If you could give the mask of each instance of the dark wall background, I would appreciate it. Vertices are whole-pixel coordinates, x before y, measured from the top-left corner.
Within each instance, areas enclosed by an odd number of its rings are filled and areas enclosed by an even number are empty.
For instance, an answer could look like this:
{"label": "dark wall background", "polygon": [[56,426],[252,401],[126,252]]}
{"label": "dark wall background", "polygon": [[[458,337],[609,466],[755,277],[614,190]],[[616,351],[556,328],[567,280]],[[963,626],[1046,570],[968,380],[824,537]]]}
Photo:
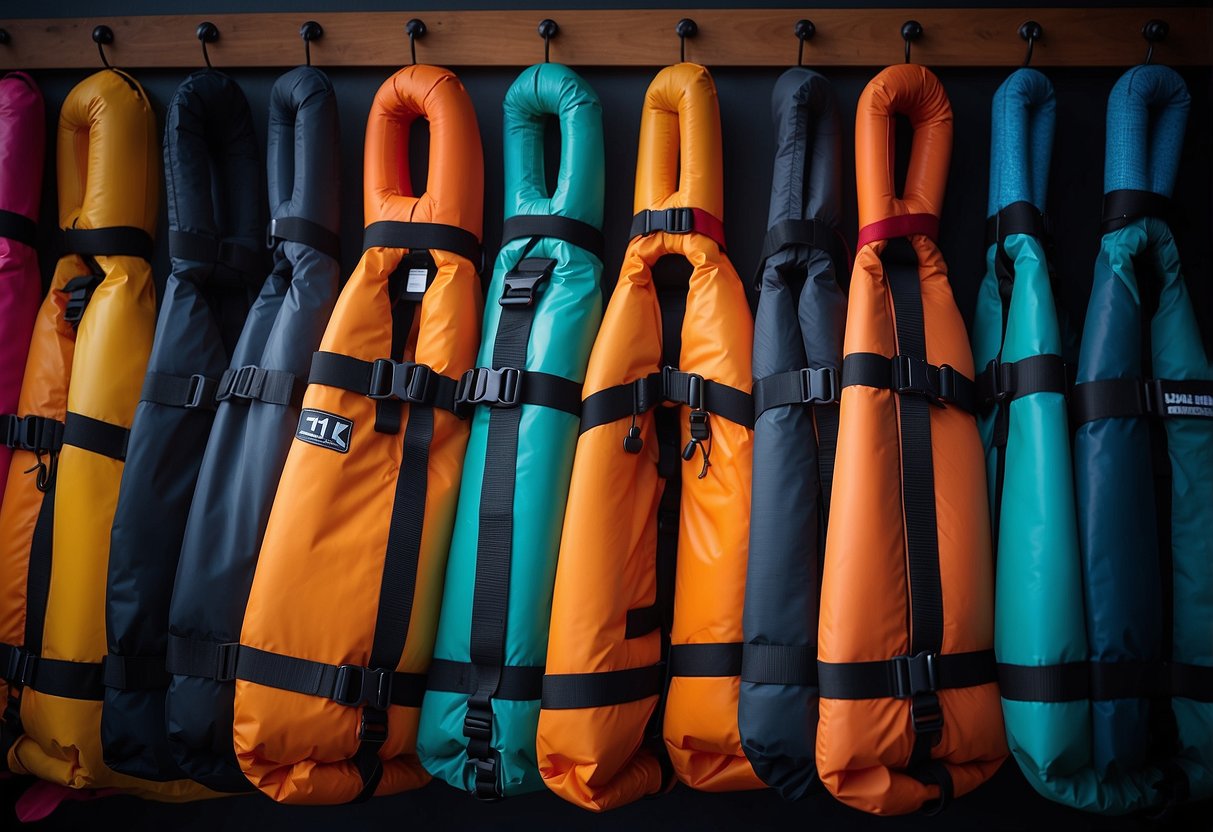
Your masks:
{"label": "dark wall background", "polygon": [[[354,807],[303,809],[277,806],[251,796],[186,807],[162,806],[123,797],[66,806],[41,826],[46,828],[104,822],[135,829],[267,829],[317,830],[344,827],[527,829],[543,826],[573,829],[726,829],[750,828],[1018,830],[1045,823],[1047,828],[1141,829],[1139,820],[1103,821],[1060,808],[1036,796],[1010,762],[995,779],[939,817],[881,821],[844,808],[823,793],[796,804],[785,804],[772,794],[702,795],[684,789],[595,818],[544,793],[485,807],[443,785]],[[1107,96],[1122,69],[1048,69],[1056,88],[1058,123],[1048,203],[1058,241],[1056,262],[1061,302],[1082,320],[1098,245]],[[959,306],[970,321],[984,262],[984,229],[989,163],[991,97],[1011,68],[939,69],[955,113],[955,139],[941,241]],[[770,93],[779,69],[714,68],[720,99],[725,156],[726,229],[733,261],[748,284],[765,232],[772,159]],[[1193,99],[1176,193],[1176,233],[1208,341],[1213,315],[1210,258],[1213,126],[1210,110],[1210,69],[1183,70]],[[606,208],[607,280],[613,284],[627,240],[640,113],[644,92],[656,69],[589,68],[580,70],[600,95],[605,113],[608,188]],[[0,18],[180,13],[298,10],[301,23],[311,11],[400,9],[390,0],[345,5],[332,0],[69,0],[43,5],[18,0],[0,0]],[[341,109],[343,270],[348,276],[360,253],[362,148],[366,116],[374,93],[391,68],[333,69],[331,73]],[[503,200],[500,101],[520,68],[455,67],[472,97],[478,117],[486,161],[485,240],[492,255],[500,233]],[[878,68],[824,69],[836,88],[846,129],[843,141],[844,230],[851,241],[856,237],[852,114],[861,90]],[[277,70],[231,69],[247,94],[264,144],[269,92]],[[184,69],[136,71],[161,116],[176,86],[202,56],[183,55]],[[48,136],[54,136],[59,104],[87,71],[35,72],[47,101]],[[44,272],[48,282],[55,256],[53,229],[56,224],[53,163],[47,165],[42,227]],[[788,40],[771,45],[796,60],[792,21],[813,13],[785,0],[763,0],[763,7],[789,7]],[[1174,819],[1177,829],[1213,829],[1213,807],[1205,804]],[[25,781],[0,783],[0,829],[12,822],[12,803]],[[663,8],[735,6],[718,0],[664,0]],[[154,265],[159,280],[168,273],[167,253],[162,232]],[[488,0],[461,0],[459,8],[509,8],[518,5]],[[938,0],[932,5],[963,7],[1003,5],[982,0]],[[413,142],[414,179],[420,178],[426,144]],[[654,56],[654,65],[677,58],[677,40],[671,31],[669,54]],[[451,5],[432,1],[411,4],[418,13]],[[644,2],[596,2],[599,7],[646,7]],[[574,8],[581,3],[544,1],[536,6]],[[1133,6],[1124,2],[1075,2],[1067,5]],[[874,5],[853,0],[833,0],[832,7]],[[898,0],[879,5],[911,9],[920,4]],[[1126,68],[1143,57],[1144,49],[1124,56]],[[892,58],[900,49],[896,32],[890,32]],[[535,37],[535,58],[541,57],[542,42]]]}

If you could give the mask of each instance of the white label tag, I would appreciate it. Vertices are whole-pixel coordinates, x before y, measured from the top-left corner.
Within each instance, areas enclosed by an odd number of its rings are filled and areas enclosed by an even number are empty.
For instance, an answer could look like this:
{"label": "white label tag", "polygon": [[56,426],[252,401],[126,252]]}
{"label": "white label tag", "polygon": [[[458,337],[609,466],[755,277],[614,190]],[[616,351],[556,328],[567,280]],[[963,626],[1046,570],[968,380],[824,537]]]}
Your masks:
{"label": "white label tag", "polygon": [[406,292],[411,293],[423,294],[426,290],[427,286],[428,271],[424,268],[410,268],[408,274],[406,285]]}

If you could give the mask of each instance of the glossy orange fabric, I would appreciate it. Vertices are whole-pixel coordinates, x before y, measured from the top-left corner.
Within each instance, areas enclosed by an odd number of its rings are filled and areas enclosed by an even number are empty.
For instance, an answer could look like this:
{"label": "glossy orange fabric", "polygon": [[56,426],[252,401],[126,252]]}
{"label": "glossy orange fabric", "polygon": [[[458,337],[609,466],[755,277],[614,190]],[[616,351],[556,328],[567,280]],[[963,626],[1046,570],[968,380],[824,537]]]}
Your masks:
{"label": "glossy orange fabric", "polygon": [[[902,478],[897,394],[887,389],[853,386],[843,389],[834,482],[821,597],[819,660],[826,662],[881,661],[910,653],[910,596],[902,502]],[[940,214],[946,184],[952,137],[951,106],[937,78],[921,65],[891,66],[872,80],[861,96],[855,125],[860,227],[894,216],[915,213]],[[993,577],[982,448],[973,416],[956,407],[931,407],[930,416],[944,622],[943,654],[993,649]],[[821,780],[836,797],[854,807],[883,815],[911,812],[939,796],[939,790],[904,773],[915,741],[908,699],[841,700],[821,698],[816,759]],[[939,691],[944,723],[940,742],[931,751],[932,758],[946,764],[958,796],[973,789],[992,775],[1007,755],[997,685]],[[951,366],[972,380],[974,370],[966,331],[949,286],[946,265],[934,241],[921,234],[910,237],[918,256],[928,362]],[[866,244],[857,254],[851,283],[844,353],[869,352],[890,357],[898,353],[892,301],[880,256],[887,242]],[[907,114],[915,131],[904,197],[897,198],[893,184],[893,114]]]}
{"label": "glossy orange fabric", "polygon": [[[70,280],[91,270],[84,260],[72,253],[58,261],[50,292],[39,311],[21,396],[21,411],[63,420],[67,410],[129,429],[139,397],[155,324],[154,288],[149,263],[133,255],[92,257],[103,276],[77,328],[63,318],[68,296],[59,290]],[[85,229],[132,225],[154,235],[160,184],[159,151],[154,113],[144,91],[133,78],[117,70],[104,70],[79,83],[64,102],[59,121],[57,152],[60,226]],[[104,603],[110,530],[123,462],[66,444],[58,457],[55,484],[52,570],[42,645],[43,657],[98,664],[106,653]],[[27,688],[22,691],[20,714],[24,732],[8,752],[11,769],[75,788],[118,787],[158,800],[188,800],[212,794],[191,781],[155,783],[113,773],[103,763],[100,735],[101,701],[58,697]],[[27,572],[34,527],[43,497],[28,469],[38,462],[30,451],[16,451],[10,468],[8,490],[0,522],[0,641],[23,644]]]}
{"label": "glossy orange fabric", "polygon": [[[631,422],[627,418],[593,428],[580,435],[573,470],[556,579],[546,671],[550,674],[592,673],[650,666],[660,660],[660,633],[624,639],[627,610],[653,605],[656,595],[657,508],[664,482],[657,477],[658,446],[652,410],[636,419],[645,443],[640,454],[625,453],[622,443]],[[590,359],[582,397],[655,373],[662,363],[662,321],[651,269],[665,254],[685,257],[692,267],[678,368],[750,392],[752,320],[742,284],[720,246],[702,234],[657,233],[632,240]],[[713,415],[710,470],[699,480],[700,456],[682,463],[682,487],[672,644],[740,643],[746,565],[752,430]],[[648,89],[641,125],[635,208],[697,207],[719,217],[723,207],[719,112],[714,83],[705,67],[684,63],[662,70]],[[548,787],[572,803],[598,811],[625,804],[664,787],[656,749],[641,745],[658,697],[606,707],[540,711],[537,744],[540,771]],[[737,726],[738,677],[675,678],[669,688],[663,738],[677,777],[694,788],[714,791],[762,787],[741,750]],[[679,406],[682,445],[689,441],[689,407]]]}
{"label": "glossy orange fabric", "polygon": [[[290,450],[268,524],[246,612],[240,643],[273,652],[333,664],[368,665],[373,640],[383,566],[407,419],[397,434],[375,432],[376,401],[346,390],[310,384],[302,405],[353,420],[348,454],[296,441]],[[459,226],[480,236],[483,210],[483,159],[476,117],[464,87],[449,70],[419,64],[399,71],[379,88],[368,121],[365,158],[366,224],[382,220],[428,222]],[[359,745],[360,707],[237,680],[233,738],[240,765],[254,785],[278,801],[297,803],[339,803],[355,799],[363,785],[351,759]],[[397,671],[425,674],[430,661],[469,425],[446,411],[435,407],[421,552],[407,641]],[[434,250],[437,273],[411,329],[404,357],[455,379],[473,365],[480,337],[481,295],[476,267],[460,255]],[[369,361],[390,356],[393,324],[387,281],[407,251],[398,247],[368,248],[340,296],[319,349]],[[375,794],[384,795],[418,787],[429,780],[414,752],[419,708],[390,707],[389,736],[379,753],[385,769]],[[408,129],[419,116],[430,122],[428,192],[414,197],[408,170]]]}

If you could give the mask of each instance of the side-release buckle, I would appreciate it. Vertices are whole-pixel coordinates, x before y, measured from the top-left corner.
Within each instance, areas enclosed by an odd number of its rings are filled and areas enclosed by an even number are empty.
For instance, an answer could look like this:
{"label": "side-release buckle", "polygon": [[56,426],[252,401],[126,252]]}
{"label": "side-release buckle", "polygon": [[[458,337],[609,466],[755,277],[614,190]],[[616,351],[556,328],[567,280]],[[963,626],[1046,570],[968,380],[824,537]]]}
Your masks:
{"label": "side-release buckle", "polygon": [[831,404],[838,401],[838,387],[836,370],[831,366],[821,368],[803,368],[800,373],[802,404],[808,405]]}
{"label": "side-release buckle", "polygon": [[76,277],[68,281],[60,291],[68,295],[63,315],[65,321],[74,325],[78,324],[81,320],[85,310],[96,288],[104,280],[104,276],[90,273]]}
{"label": "side-release buckle", "polygon": [[645,210],[641,236],[645,236],[660,231],[675,234],[691,233],[694,229],[694,217],[692,209],[688,207]]}
{"label": "side-release buckle", "polygon": [[410,362],[396,362],[383,358],[375,360],[372,364],[369,386],[367,394],[368,398],[378,400],[395,399],[416,404],[429,403],[432,383],[433,370],[427,365]]}
{"label": "side-release buckle", "polygon": [[477,367],[468,370],[461,377],[456,387],[455,402],[457,411],[465,412],[468,407],[478,405],[505,408],[516,407],[520,402],[521,380],[521,371],[516,368],[505,368],[497,369]]}
{"label": "side-release buckle", "polygon": [[389,669],[375,669],[354,665],[341,665],[337,669],[332,698],[336,703],[352,707],[363,706],[379,711],[386,711],[391,703],[392,673]]}
{"label": "side-release buckle", "polygon": [[899,656],[892,659],[894,697],[901,699],[908,698],[918,694],[936,691],[938,682],[936,664],[939,656],[935,653],[925,651],[913,656]]}
{"label": "side-release buckle", "polygon": [[556,264],[556,260],[545,258],[524,258],[517,263],[513,269],[504,275],[504,283],[499,305],[506,307],[513,306],[531,306],[535,301],[540,287],[549,277]]}

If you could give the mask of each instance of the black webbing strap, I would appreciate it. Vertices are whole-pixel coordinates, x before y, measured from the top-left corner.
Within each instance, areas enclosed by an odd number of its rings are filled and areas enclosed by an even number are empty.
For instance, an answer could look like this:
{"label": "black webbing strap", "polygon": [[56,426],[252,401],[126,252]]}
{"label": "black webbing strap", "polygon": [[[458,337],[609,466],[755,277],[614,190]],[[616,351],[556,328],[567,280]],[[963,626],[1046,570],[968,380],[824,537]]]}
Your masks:
{"label": "black webbing strap", "polygon": [[149,371],[145,377],[140,400],[166,406],[188,409],[211,410],[216,409],[219,381],[201,374],[181,376],[153,371]]}
{"label": "black webbing strap", "polygon": [[63,444],[78,447],[84,450],[120,461],[124,461],[130,430],[124,427],[69,411],[66,416],[63,434]]}
{"label": "black webbing strap", "polygon": [[497,409],[509,409],[526,404],[556,409],[579,417],[581,409],[581,384],[557,375],[508,367],[496,368],[475,367],[468,370],[460,379],[455,393],[455,412],[462,417],[469,417],[471,407],[482,405]]}
{"label": "black webbing strap", "polygon": [[[894,305],[898,359],[890,363],[897,375],[891,379],[898,394],[902,479],[902,496],[910,595],[911,655],[941,653],[943,637],[943,607],[938,545],[930,411],[935,399],[946,393],[944,368],[939,368],[936,381],[927,362],[924,322],[917,254],[906,237],[890,239],[881,257]],[[928,689],[910,694],[910,709],[915,741],[909,762],[910,768],[929,761],[931,747],[938,741],[943,727],[943,715],[937,693]],[[847,385],[848,365],[857,355],[844,357],[843,384]],[[952,401],[961,395],[959,384],[953,386]],[[822,670],[819,665],[819,682],[825,688]]]}
{"label": "black webbing strap", "polygon": [[[819,536],[823,542],[829,514],[829,510],[832,497],[832,484],[835,462],[840,411],[838,407],[815,407],[813,413],[816,430],[817,456],[821,493],[819,509],[821,532]],[[824,560],[820,560],[819,565],[824,565]],[[820,551],[824,552],[824,542]]]}
{"label": "black webbing strap", "polygon": [[[475,688],[468,699],[462,734],[467,738],[467,755],[475,773],[472,793],[478,798],[488,800],[502,797],[498,776],[499,756],[492,746],[492,705],[503,675],[511,569],[516,475],[521,410],[518,406],[520,380],[539,373],[523,373],[519,368],[525,367],[535,310],[535,297],[556,263],[548,259],[525,270],[539,279],[530,284],[529,303],[514,302],[504,293],[493,349],[492,368],[474,368],[462,379],[456,405],[491,404],[481,487],[473,600],[471,612],[470,657]],[[509,405],[498,404],[505,392],[498,383],[507,379],[506,372],[516,377]],[[575,401],[579,404],[581,386],[577,385]],[[523,258],[519,265],[531,262]]]}
{"label": "black webbing strap", "polygon": [[455,398],[458,382],[434,371],[426,365],[383,358],[372,361],[366,361],[342,354],[318,351],[313,356],[308,383],[339,388],[378,400],[391,400],[432,406],[451,412],[455,412]]}
{"label": "black webbing strap", "polygon": [[1213,380],[1179,380],[1126,378],[1095,380],[1078,384],[1073,387],[1072,412],[1074,421],[1077,426],[1098,419],[1149,416],[1164,418],[1191,417],[1213,419]]}
{"label": "black webbing strap", "polygon": [[[540,666],[513,666],[503,665],[497,688],[493,696],[494,700],[523,701],[537,701],[541,699],[544,668]],[[460,662],[433,658],[427,676],[427,690],[456,693],[466,695],[473,695],[477,688],[475,668],[470,662]]]}
{"label": "black webbing strap", "polygon": [[1109,191],[1104,194],[1101,218],[1101,233],[1106,234],[1120,229],[1137,219],[1144,217],[1153,217],[1165,219],[1171,211],[1171,200],[1167,197],[1151,191],[1127,189]]}
{"label": "black webbing strap", "polygon": [[1046,702],[1060,702],[1086,700],[1101,701],[1124,699],[1184,698],[1200,702],[1213,702],[1213,666],[1157,661],[1121,661],[1115,662],[1080,661],[1053,665],[1035,666],[997,664],[998,678],[1002,698],[1013,701]]}
{"label": "black webbing strap", "polygon": [[39,655],[37,651],[8,644],[0,644],[0,672],[5,682],[16,688],[27,688],[44,694],[71,699],[100,701],[104,696],[102,663],[80,662],[46,658]]}
{"label": "black webbing strap", "polygon": [[673,677],[722,677],[739,676],[743,662],[743,644],[738,643],[716,643],[674,644],[670,646],[668,662],[668,676]]}
{"label": "black webbing strap", "polygon": [[926,652],[896,657],[891,660],[841,663],[817,662],[817,675],[821,696],[825,698],[845,700],[888,698],[906,699],[946,689],[973,687],[997,681],[999,677],[993,650],[985,650],[964,653],[946,654]]}
{"label": "black webbing strap", "polygon": [[550,710],[585,709],[623,704],[661,695],[665,685],[665,664],[656,664],[632,669],[574,674],[544,674],[541,707]]}
{"label": "black webbing strap", "polygon": [[425,691],[425,675],[401,673],[357,665],[333,665],[261,650],[240,644],[237,651],[235,678],[265,686],[328,699],[346,706],[369,708],[382,713],[390,706],[420,707]]}
{"label": "black webbing strap", "polygon": [[37,227],[36,222],[22,214],[0,208],[0,237],[21,243],[32,248],[36,245],[37,235]]}
{"label": "black webbing strap", "polygon": [[1068,393],[1067,367],[1061,356],[1053,354],[1039,354],[1013,362],[1002,362],[995,358],[979,373],[974,383],[977,403],[982,410],[1035,393]]}
{"label": "black webbing strap", "polygon": [[[380,673],[392,672],[401,661],[410,628],[423,531],[424,513],[427,498],[429,454],[434,424],[434,408],[426,402],[410,402],[402,443],[401,460],[396,483],[383,563],[369,667]],[[360,802],[372,796],[382,776],[383,766],[378,753],[388,738],[388,722],[386,709],[368,706],[362,709],[359,733],[360,746],[351,760],[362,778],[363,787],[354,802]],[[393,364],[400,365],[406,350],[413,318],[421,303],[403,299],[399,268],[389,280],[389,291],[397,298],[392,307],[392,333],[391,356]],[[403,410],[403,401],[377,400],[376,431],[399,432],[386,430]],[[377,406],[392,406],[380,411]]]}
{"label": "black webbing strap", "polygon": [[246,365],[241,367],[225,369],[219,380],[214,397],[216,402],[231,401],[235,403],[247,404],[253,401],[259,401],[269,404],[298,406],[301,402],[307,385],[288,370],[270,370],[253,365]]}
{"label": "black webbing strap", "polygon": [[249,282],[259,281],[265,276],[266,266],[263,252],[229,239],[186,231],[170,229],[168,239],[170,256],[175,259],[191,261],[222,267],[243,277]]}
{"label": "black webbing strap", "polygon": [[842,372],[842,388],[858,385],[891,390],[901,395],[902,402],[911,397],[936,406],[954,405],[969,413],[973,413],[975,405],[975,389],[972,381],[949,365],[938,366],[928,363],[924,358],[902,352],[892,358],[873,353],[851,353],[844,357]]}
{"label": "black webbing strap", "polygon": [[36,454],[57,453],[62,447],[64,424],[53,418],[31,415],[23,417],[12,414],[0,415],[0,444],[13,449],[30,451]]}
{"label": "black webbing strap", "polygon": [[130,656],[111,654],[104,656],[102,663],[104,687],[121,690],[161,690],[167,688],[172,675],[167,671],[165,656]]}
{"label": "black webbing strap", "polygon": [[393,672],[356,665],[332,665],[266,651],[232,642],[224,643],[203,639],[187,638],[169,634],[166,655],[160,662],[168,674],[204,678],[222,682],[238,679],[273,688],[330,699],[351,707],[366,705],[381,710],[393,705],[420,707],[425,688],[425,677],[419,674]]}
{"label": "black webbing strap", "polygon": [[83,257],[108,256],[131,256],[151,261],[154,248],[152,237],[142,228],[126,226],[115,226],[90,229],[68,228],[62,229],[64,250]]}
{"label": "black webbing strap", "polygon": [[785,645],[746,643],[743,648],[740,677],[743,682],[762,684],[807,686],[816,687],[818,683],[817,651],[815,645]]}
{"label": "black webbing strap", "polygon": [[340,236],[324,226],[301,217],[279,217],[271,219],[267,231],[267,244],[272,247],[277,240],[296,242],[310,247],[335,260],[340,260]]}
{"label": "black webbing strap", "polygon": [[554,238],[567,242],[580,248],[602,260],[604,251],[604,238],[600,229],[586,223],[567,217],[556,215],[515,215],[505,219],[502,230],[502,239],[503,245],[515,239],[534,237]]}
{"label": "black webbing strap", "polygon": [[632,639],[641,637],[659,629],[662,625],[660,608],[656,603],[645,607],[629,609],[626,614],[625,623],[625,639]]}
{"label": "black webbing strap", "polygon": [[480,264],[482,253],[480,243],[476,235],[460,227],[434,223],[379,221],[365,227],[363,244],[364,250],[373,247],[389,247],[413,250],[440,250],[450,252],[465,258],[474,264]]}
{"label": "black webbing strap", "polygon": [[1046,215],[1041,212],[1030,201],[1018,201],[1005,206],[987,219],[986,230],[986,246],[1002,243],[1009,236],[1015,234],[1024,234],[1043,240],[1049,236],[1049,223]]}
{"label": "black webbing strap", "polygon": [[832,367],[806,368],[774,374],[755,381],[753,394],[755,422],[761,414],[774,407],[793,405],[813,406],[838,403],[840,392],[837,370]]}
{"label": "black webbing strap", "polygon": [[756,272],[755,283],[759,284],[768,259],[776,253],[795,246],[804,246],[825,252],[833,262],[835,277],[841,276],[845,272],[848,259],[846,242],[835,227],[818,217],[807,219],[783,219],[768,228],[763,244]]}
{"label": "black webbing strap", "polygon": [[236,678],[236,666],[240,645],[234,642],[223,643],[207,639],[188,638],[169,633],[167,639],[167,647],[164,662],[166,671],[171,675],[177,675],[204,678],[220,682],[230,682]]}
{"label": "black webbing strap", "polygon": [[754,414],[753,401],[750,395],[738,389],[695,374],[678,371],[667,365],[662,371],[650,374],[629,384],[617,385],[592,394],[582,404],[581,432],[625,418],[641,414],[665,402],[683,404],[718,415],[744,427],[752,427]]}

